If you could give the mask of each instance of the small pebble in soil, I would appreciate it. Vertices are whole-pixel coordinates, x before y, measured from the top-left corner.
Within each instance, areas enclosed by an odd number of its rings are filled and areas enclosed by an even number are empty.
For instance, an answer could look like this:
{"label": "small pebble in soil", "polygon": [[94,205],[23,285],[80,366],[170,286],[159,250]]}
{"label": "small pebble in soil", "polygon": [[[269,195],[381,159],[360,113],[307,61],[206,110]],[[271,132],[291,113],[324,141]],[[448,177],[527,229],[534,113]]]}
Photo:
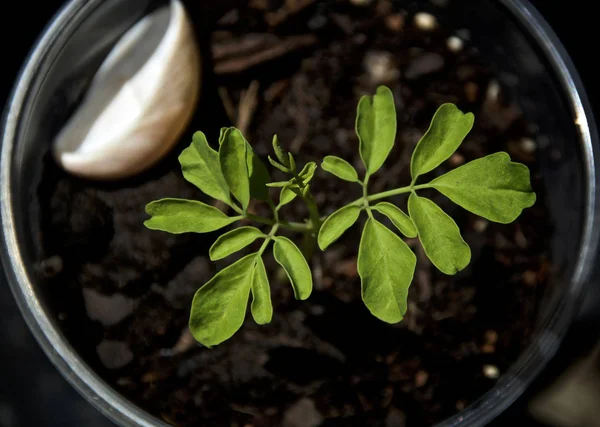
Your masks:
{"label": "small pebble in soil", "polygon": [[123,367],[133,360],[134,356],[126,342],[108,340],[104,340],[98,345],[96,349],[99,359],[106,368],[111,369],[118,369]]}
{"label": "small pebble in soil", "polygon": [[371,0],[350,0],[350,4],[351,3],[356,6],[361,6],[359,7],[367,6],[373,1]]}
{"label": "small pebble in soil", "polygon": [[61,256],[55,255],[41,261],[40,268],[43,274],[47,278],[51,278],[59,274],[63,269],[63,260]]}
{"label": "small pebble in soil", "polygon": [[313,400],[309,398],[302,398],[290,407],[285,413],[283,421],[283,427],[316,427],[322,423],[324,419],[323,415],[318,411]]}
{"label": "small pebble in soil", "polygon": [[535,286],[537,283],[537,275],[534,271],[530,270],[528,270],[523,273],[521,278],[523,283],[528,286]]}
{"label": "small pebble in soil", "polygon": [[391,408],[386,418],[385,423],[385,427],[405,427],[406,423],[406,417],[403,411],[396,408]]}
{"label": "small pebble in soil", "polygon": [[499,370],[495,365],[487,364],[483,366],[483,373],[487,378],[491,379],[495,379],[499,378],[500,374]]}
{"label": "small pebble in soil", "polygon": [[423,387],[427,382],[429,378],[429,375],[427,371],[421,370],[416,373],[415,378],[415,386],[418,388]]}
{"label": "small pebble in soil", "polygon": [[456,36],[452,36],[447,39],[447,46],[449,50],[455,53],[457,53],[462,50],[462,49],[464,45],[463,40]]}
{"label": "small pebble in soil", "polygon": [[387,83],[397,80],[400,74],[399,70],[395,66],[393,57],[389,52],[373,51],[367,53],[364,60],[364,66],[368,74],[371,84],[376,85]]}
{"label": "small pebble in soil", "polygon": [[414,15],[414,22],[417,28],[424,31],[431,31],[437,28],[437,19],[432,14],[424,12],[420,12]]}
{"label": "small pebble in soil", "polygon": [[477,98],[479,92],[479,88],[477,84],[473,82],[467,82],[465,85],[465,94],[469,102],[474,102],[478,99]]}
{"label": "small pebble in soil", "polygon": [[533,139],[525,137],[527,138],[521,138],[521,149],[525,152],[529,154],[531,154],[535,152],[537,147],[536,143]]}
{"label": "small pebble in soil", "polygon": [[126,297],[122,294],[102,295],[93,289],[85,288],[82,291],[85,308],[89,318],[92,320],[100,322],[103,326],[107,327],[115,325],[132,313],[137,305],[137,301]]}
{"label": "small pebble in soil", "polygon": [[479,233],[483,233],[487,228],[489,224],[489,223],[487,220],[483,219],[476,219],[474,225],[474,229]]}
{"label": "small pebble in soil", "polygon": [[450,163],[453,167],[457,167],[463,164],[464,164],[465,161],[464,156],[459,153],[455,153],[450,157],[449,161]]}
{"label": "small pebble in soil", "polygon": [[501,88],[498,82],[494,80],[492,80],[489,84],[487,88],[486,95],[486,102],[496,103],[499,99]]}
{"label": "small pebble in soil", "polygon": [[444,58],[440,55],[433,52],[429,52],[423,54],[412,61],[409,65],[405,73],[405,77],[409,80],[416,79],[441,70],[445,64]]}
{"label": "small pebble in soil", "polygon": [[386,17],[385,22],[386,26],[390,31],[397,32],[401,32],[404,28],[405,20],[404,15],[400,14],[394,14]]}

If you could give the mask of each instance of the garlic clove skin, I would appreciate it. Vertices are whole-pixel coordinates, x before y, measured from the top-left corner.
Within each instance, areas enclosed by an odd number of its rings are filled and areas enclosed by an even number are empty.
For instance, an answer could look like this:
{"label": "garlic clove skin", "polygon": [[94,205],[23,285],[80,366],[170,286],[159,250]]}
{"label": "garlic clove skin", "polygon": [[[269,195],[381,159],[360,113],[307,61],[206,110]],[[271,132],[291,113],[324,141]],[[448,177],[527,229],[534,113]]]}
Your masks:
{"label": "garlic clove skin", "polygon": [[83,178],[108,181],[127,178],[142,172],[154,165],[174,147],[193,115],[197,102],[200,85],[200,55],[192,25],[180,0],[171,0],[170,5],[159,9],[142,19],[123,35],[99,68],[82,103],[55,138],[52,149],[55,159],[67,172]]}

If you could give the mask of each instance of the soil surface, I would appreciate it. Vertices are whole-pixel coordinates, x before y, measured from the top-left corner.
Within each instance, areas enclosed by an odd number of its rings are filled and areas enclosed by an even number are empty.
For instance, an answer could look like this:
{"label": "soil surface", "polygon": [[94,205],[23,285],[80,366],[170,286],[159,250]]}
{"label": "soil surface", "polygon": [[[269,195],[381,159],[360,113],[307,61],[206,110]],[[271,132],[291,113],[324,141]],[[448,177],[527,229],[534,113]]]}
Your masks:
{"label": "soil surface", "polygon": [[[369,0],[254,0],[223,15],[209,35],[198,31],[205,58],[203,92],[197,115],[175,152],[150,171],[124,183],[100,184],[75,179],[62,172],[48,156],[38,194],[41,210],[46,288],[65,334],[90,365],[117,390],[166,422],[183,426],[273,426],[296,427],[337,426],[425,426],[439,422],[466,407],[494,385],[497,377],[507,370],[527,344],[551,265],[549,243],[552,231],[536,160],[535,127],[526,121],[517,105],[507,100],[492,71],[470,43],[468,31],[443,20],[448,1],[433,1],[424,7],[437,19],[435,28],[427,28],[428,16],[414,17],[424,2]],[[438,194],[425,192],[456,220],[474,255],[468,268],[456,276],[444,276],[429,263],[416,239],[407,241],[419,258],[405,320],[392,326],[373,318],[361,302],[356,263],[357,250],[364,217],[326,252],[317,252],[311,261],[316,287],[308,301],[297,301],[270,256],[265,259],[271,281],[274,318],[270,325],[256,326],[250,315],[235,337],[209,351],[193,341],[186,327],[193,293],[230,259],[211,264],[206,254],[217,235],[172,235],[143,228],[146,203],[165,196],[208,200],[181,176],[177,156],[197,129],[205,132],[214,146],[221,126],[238,125],[261,157],[268,154],[273,133],[300,162],[318,161],[327,154],[342,156],[362,172],[354,126],[357,101],[362,94],[372,93],[380,83],[392,88],[398,109],[398,132],[395,147],[381,171],[372,178],[371,193],[404,186],[410,182],[408,164],[413,149],[440,103],[452,102],[477,116],[474,129],[456,153],[433,176],[486,154],[502,150],[530,167],[538,202],[511,225],[494,224],[471,215]],[[318,170],[312,188],[323,215],[360,196],[360,188]],[[301,220],[306,212],[296,201],[282,211],[287,220]],[[406,198],[401,196],[389,200],[406,209]]]}

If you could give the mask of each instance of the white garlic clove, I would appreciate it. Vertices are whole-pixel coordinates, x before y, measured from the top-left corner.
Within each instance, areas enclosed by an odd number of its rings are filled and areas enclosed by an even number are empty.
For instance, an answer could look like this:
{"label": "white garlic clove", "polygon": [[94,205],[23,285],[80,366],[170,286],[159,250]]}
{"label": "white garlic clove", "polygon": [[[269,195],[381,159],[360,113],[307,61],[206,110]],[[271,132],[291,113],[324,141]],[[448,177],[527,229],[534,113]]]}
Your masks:
{"label": "white garlic clove", "polygon": [[200,55],[192,25],[180,0],[172,0],[169,6],[162,7],[141,20],[123,35],[99,68],[82,103],[54,140],[53,154],[58,163],[67,171],[77,176],[98,180],[114,180],[129,177],[148,169],[156,163],[173,148],[193,115],[196,106],[200,84]]}

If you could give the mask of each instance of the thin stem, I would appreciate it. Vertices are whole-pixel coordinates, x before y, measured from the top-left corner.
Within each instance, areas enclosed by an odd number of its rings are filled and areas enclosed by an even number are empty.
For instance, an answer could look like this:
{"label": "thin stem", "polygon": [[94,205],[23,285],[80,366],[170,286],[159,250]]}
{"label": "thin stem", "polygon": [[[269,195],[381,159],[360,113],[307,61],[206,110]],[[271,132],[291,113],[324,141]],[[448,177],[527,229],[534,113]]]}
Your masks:
{"label": "thin stem", "polygon": [[[279,221],[278,225],[281,228],[286,229],[291,231],[302,232],[304,233],[310,231],[311,229],[307,224],[295,222]],[[266,218],[252,214],[246,214],[246,218],[261,224],[273,226],[277,223],[272,219]]]}
{"label": "thin stem", "polygon": [[295,180],[298,185],[300,195],[307,205],[309,211],[310,221],[310,225],[313,232],[318,232],[322,223],[316,203],[310,191],[305,195],[303,190],[306,186],[303,181],[299,176],[295,168],[291,170],[291,171]]}
{"label": "thin stem", "polygon": [[369,202],[379,200],[385,198],[391,197],[396,195],[403,194],[414,191],[422,189],[431,188],[431,184],[420,184],[422,185],[409,186],[395,189],[383,192],[368,196],[367,199]]}
{"label": "thin stem", "polygon": [[268,245],[273,239],[280,225],[275,223],[267,236],[264,240],[258,252],[258,256],[262,256]]}
{"label": "thin stem", "polygon": [[[431,188],[431,184],[422,184],[420,185],[412,186],[408,186],[386,191],[368,196],[364,196],[356,200],[348,205],[357,206],[365,205],[365,201],[370,202],[390,197],[397,195],[403,194],[422,189]],[[365,194],[364,189],[362,194]]]}

